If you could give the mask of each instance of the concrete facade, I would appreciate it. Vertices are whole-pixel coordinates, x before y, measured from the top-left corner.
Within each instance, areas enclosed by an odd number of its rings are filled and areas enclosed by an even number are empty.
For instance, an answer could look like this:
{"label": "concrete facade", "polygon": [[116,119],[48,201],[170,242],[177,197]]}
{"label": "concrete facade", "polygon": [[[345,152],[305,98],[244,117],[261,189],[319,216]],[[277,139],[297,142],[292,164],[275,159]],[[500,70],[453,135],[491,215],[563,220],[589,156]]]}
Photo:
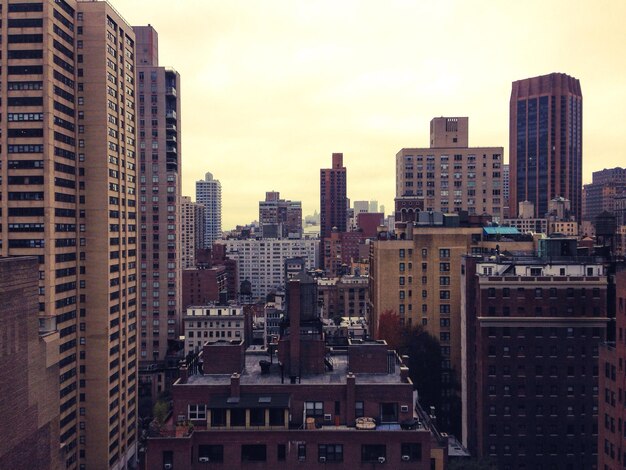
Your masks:
{"label": "concrete facade", "polygon": [[210,172],[205,174],[205,179],[196,182],[196,202],[204,206],[204,242],[202,248],[206,248],[211,249],[213,243],[222,236],[222,211],[221,188],[221,184],[218,179],[217,181]]}

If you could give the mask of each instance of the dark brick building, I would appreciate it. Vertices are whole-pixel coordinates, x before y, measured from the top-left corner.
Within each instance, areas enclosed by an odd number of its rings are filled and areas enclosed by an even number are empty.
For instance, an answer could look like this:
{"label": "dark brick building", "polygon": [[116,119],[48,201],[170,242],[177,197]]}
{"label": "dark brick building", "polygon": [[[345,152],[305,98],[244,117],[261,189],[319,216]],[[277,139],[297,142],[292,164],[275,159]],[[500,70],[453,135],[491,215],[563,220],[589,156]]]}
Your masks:
{"label": "dark brick building", "polygon": [[598,415],[599,419],[598,426],[598,470],[614,470],[626,468],[626,418],[624,412],[626,405],[626,270],[616,273],[616,335],[615,342],[601,344],[599,362],[600,373],[599,380]]}
{"label": "dark brick building", "polygon": [[461,321],[465,328],[462,363],[463,441],[473,455],[493,458],[501,470],[528,469],[565,469],[588,470],[596,468],[598,421],[598,347],[606,336],[607,318],[607,279],[603,265],[594,258],[563,258],[559,260],[536,258],[514,259],[497,256],[489,259],[467,256],[462,261],[462,281],[464,296]]}
{"label": "dark brick building", "polygon": [[0,388],[2,395],[0,402],[0,468],[16,470],[29,469],[56,470],[61,468],[61,453],[59,449],[59,401],[58,386],[59,332],[55,330],[48,332],[38,332],[38,297],[39,265],[36,257],[17,257],[13,258],[0,258],[0,363]]}
{"label": "dark brick building", "polygon": [[281,327],[281,336],[275,353],[257,355],[246,350],[242,341],[206,343],[201,356],[220,358],[200,364],[191,363],[181,369],[181,378],[173,387],[173,418],[157,435],[148,440],[146,469],[195,469],[212,468],[210,463],[227,464],[228,469],[267,468],[286,468],[317,469],[325,463],[337,469],[369,469],[373,468],[443,470],[446,458],[445,440],[438,440],[416,417],[413,385],[408,377],[408,369],[384,341],[351,342],[346,353],[332,355],[327,351],[316,306],[315,282],[303,274],[289,283],[287,305],[288,317]]}

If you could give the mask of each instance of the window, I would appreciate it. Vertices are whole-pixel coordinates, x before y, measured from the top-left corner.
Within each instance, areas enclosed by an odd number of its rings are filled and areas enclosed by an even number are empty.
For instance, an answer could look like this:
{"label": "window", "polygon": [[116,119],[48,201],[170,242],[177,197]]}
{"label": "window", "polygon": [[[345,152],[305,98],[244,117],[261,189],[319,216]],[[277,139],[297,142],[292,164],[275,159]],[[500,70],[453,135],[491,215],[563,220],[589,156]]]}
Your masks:
{"label": "window", "polygon": [[265,426],[265,408],[250,408],[250,426]]}
{"label": "window", "polygon": [[319,401],[320,402],[305,402],[305,406],[306,414],[307,417],[319,417],[323,416],[324,412],[323,411],[323,402]]}
{"label": "window", "polygon": [[224,456],[223,445],[199,445],[198,454],[198,458],[199,462],[224,462]]}
{"label": "window", "polygon": [[380,403],[380,419],[381,423],[398,423],[398,403]]}
{"label": "window", "polygon": [[343,445],[339,444],[318,444],[318,460],[321,462],[343,462]]}
{"label": "window", "polygon": [[192,405],[190,404],[188,408],[188,420],[206,420],[206,405],[202,404],[198,404]]}
{"label": "window", "polygon": [[450,258],[450,249],[444,248],[443,249],[439,249],[439,257],[442,258]]}
{"label": "window", "polygon": [[211,409],[211,426],[214,427],[221,427],[226,426],[226,410],[222,409]]}
{"label": "window", "polygon": [[266,445],[260,444],[253,445],[241,445],[241,458],[242,462],[255,462],[266,461],[267,457]]}
{"label": "window", "polygon": [[422,456],[421,447],[421,443],[401,443],[401,459],[404,461],[420,461]]}
{"label": "window", "polygon": [[386,446],[379,444],[363,444],[361,447],[361,458],[362,462],[379,462],[379,459],[386,459]]}
{"label": "window", "polygon": [[364,415],[364,402],[362,401],[356,401],[355,404],[355,416],[356,418],[365,416]]}
{"label": "window", "polygon": [[299,461],[303,461],[306,460],[306,444],[302,443],[299,443],[298,446],[298,459]]}
{"label": "window", "polygon": [[286,459],[286,445],[284,444],[278,444],[277,449],[277,460],[280,461],[285,461]]}

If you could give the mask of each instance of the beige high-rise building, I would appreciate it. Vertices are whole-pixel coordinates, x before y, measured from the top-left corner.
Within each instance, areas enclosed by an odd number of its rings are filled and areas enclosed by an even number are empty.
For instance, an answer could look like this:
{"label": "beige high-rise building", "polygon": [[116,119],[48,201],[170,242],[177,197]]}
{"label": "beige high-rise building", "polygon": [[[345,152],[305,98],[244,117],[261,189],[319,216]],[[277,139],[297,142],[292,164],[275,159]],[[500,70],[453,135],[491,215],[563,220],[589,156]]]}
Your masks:
{"label": "beige high-rise building", "polygon": [[448,213],[466,211],[471,215],[490,214],[496,219],[502,217],[502,210],[506,203],[503,197],[502,173],[503,167],[503,147],[468,147],[468,117],[441,117],[430,120],[430,148],[403,148],[396,154],[396,199],[407,198],[423,198],[424,204],[423,209],[427,211],[437,211]]}
{"label": "beige high-rise building", "polygon": [[39,329],[59,332],[60,445],[64,468],[124,468],[136,458],[136,298],[135,115],[135,50],[133,29],[105,2],[77,2],[73,0],[1,1],[2,74],[0,79],[2,148],[7,154],[1,165],[1,256],[36,255],[39,261]]}
{"label": "beige high-rise building", "polygon": [[123,469],[136,458],[137,394],[137,261],[136,130],[135,35],[131,26],[105,1],[86,1],[77,3],[78,10],[76,19],[79,189],[79,210],[85,210],[79,214],[81,288],[80,293],[80,351],[85,357],[80,363],[80,395],[79,428],[84,426],[79,444],[81,467]]}

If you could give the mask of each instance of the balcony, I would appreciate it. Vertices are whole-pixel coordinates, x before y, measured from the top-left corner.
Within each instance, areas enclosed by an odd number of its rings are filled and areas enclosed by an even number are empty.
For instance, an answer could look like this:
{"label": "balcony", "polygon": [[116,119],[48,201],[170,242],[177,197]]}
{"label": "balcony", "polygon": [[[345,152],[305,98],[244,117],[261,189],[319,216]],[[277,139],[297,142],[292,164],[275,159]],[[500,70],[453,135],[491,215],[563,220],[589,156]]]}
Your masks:
{"label": "balcony", "polygon": [[177,131],[177,126],[174,124],[167,124],[166,126],[166,130],[169,131]]}
{"label": "balcony", "polygon": [[176,111],[174,110],[169,109],[167,110],[166,111],[166,118],[169,119],[176,119],[177,117]]}
{"label": "balcony", "polygon": [[177,153],[177,149],[176,146],[174,146],[168,145],[166,150],[168,154],[169,153],[173,153],[175,154]]}
{"label": "balcony", "polygon": [[175,133],[172,134],[168,133],[166,137],[166,140],[168,143],[171,142],[175,144],[177,142],[177,138]]}
{"label": "balcony", "polygon": [[171,86],[167,86],[166,89],[166,95],[177,97],[177,91],[175,87]]}

